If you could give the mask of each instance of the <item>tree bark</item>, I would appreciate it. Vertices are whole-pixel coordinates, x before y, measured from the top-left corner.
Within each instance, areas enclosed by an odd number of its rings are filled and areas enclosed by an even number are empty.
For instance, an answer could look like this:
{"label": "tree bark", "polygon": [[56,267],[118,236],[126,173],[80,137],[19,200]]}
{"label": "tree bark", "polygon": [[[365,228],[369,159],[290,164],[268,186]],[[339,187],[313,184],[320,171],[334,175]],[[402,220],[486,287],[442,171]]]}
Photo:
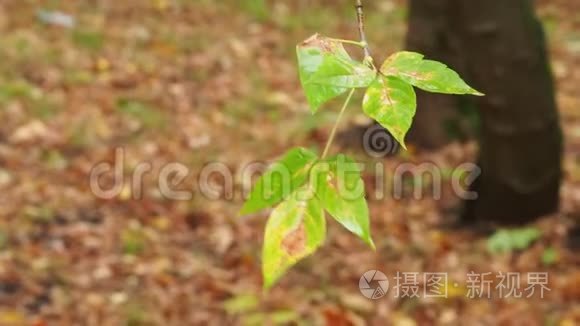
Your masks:
{"label": "tree bark", "polygon": [[550,71],[543,30],[541,24],[536,17],[531,0],[489,0],[483,1],[461,0],[451,0],[452,29],[459,31],[462,51],[467,63],[467,74],[470,84],[488,95],[476,100],[481,118],[480,155],[479,162],[482,172],[473,189],[479,193],[479,199],[466,203],[465,218],[493,220],[509,224],[525,223],[539,216],[551,213],[558,209],[561,168],[562,142],[552,76]]}
{"label": "tree bark", "polygon": [[[420,52],[430,59],[444,62],[460,73],[465,71],[464,64],[462,60],[458,32],[449,27],[453,17],[450,17],[450,0],[411,0],[409,4],[410,8],[406,48],[411,51]],[[409,131],[408,142],[417,147],[430,150],[439,148],[451,142],[454,137],[463,137],[474,133],[462,127],[461,118],[458,109],[458,98],[446,95],[430,93],[417,90],[418,110],[414,119],[414,127]]]}
{"label": "tree bark", "polygon": [[[464,76],[470,84],[488,96],[472,100],[479,110],[480,122],[480,153],[479,164],[483,172],[471,188],[479,194],[478,200],[466,202],[462,221],[490,220],[506,224],[526,223],[539,216],[558,210],[561,169],[562,143],[553,85],[542,27],[535,15],[532,0],[411,0],[407,48],[425,54],[431,58],[445,62]],[[445,127],[451,121],[459,121],[457,97],[418,92],[418,111],[409,138],[410,142],[423,148],[437,148],[451,141]]]}

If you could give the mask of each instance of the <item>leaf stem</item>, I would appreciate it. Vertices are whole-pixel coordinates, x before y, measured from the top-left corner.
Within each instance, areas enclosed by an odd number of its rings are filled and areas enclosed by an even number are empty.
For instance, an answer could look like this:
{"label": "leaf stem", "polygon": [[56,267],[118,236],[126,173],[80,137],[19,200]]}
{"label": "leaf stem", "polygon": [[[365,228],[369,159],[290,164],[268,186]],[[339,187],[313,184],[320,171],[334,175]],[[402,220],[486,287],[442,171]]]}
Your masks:
{"label": "leaf stem", "polygon": [[339,124],[354,93],[356,88],[352,88],[350,92],[342,107],[338,117],[332,130],[328,140],[327,142],[323,153],[321,159],[324,159],[327,155],[331,145],[333,143],[337,130]]}
{"label": "leaf stem", "polygon": [[363,48],[365,47],[365,44],[362,42],[351,40],[341,39],[333,38],[329,38],[329,40],[342,43],[353,45]]}

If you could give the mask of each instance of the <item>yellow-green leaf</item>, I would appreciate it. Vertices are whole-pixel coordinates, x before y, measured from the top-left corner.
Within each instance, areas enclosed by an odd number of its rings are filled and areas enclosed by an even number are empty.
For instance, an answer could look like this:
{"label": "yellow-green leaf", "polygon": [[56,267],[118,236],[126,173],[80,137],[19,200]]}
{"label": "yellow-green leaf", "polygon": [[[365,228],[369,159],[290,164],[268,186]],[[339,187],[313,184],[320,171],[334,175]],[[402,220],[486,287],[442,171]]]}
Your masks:
{"label": "yellow-green leaf", "polygon": [[366,201],[364,183],[361,177],[361,171],[357,163],[351,159],[343,155],[338,155],[337,157],[331,158],[315,165],[312,170],[312,178],[316,185],[316,195],[320,200],[325,210],[338,222],[351,232],[359,237],[372,248],[375,247],[371,237],[368,206]]}
{"label": "yellow-green leaf", "polygon": [[278,203],[307,181],[310,168],[317,159],[316,154],[304,148],[296,148],[291,150],[280,160],[272,165],[268,170],[255,184],[252,191],[240,212],[241,215],[251,214],[272,206]]}
{"label": "yellow-green leaf", "polygon": [[[323,210],[317,198],[305,191],[297,191],[274,209],[266,225],[262,257],[262,269],[265,288],[270,288],[286,271],[300,260],[313,253],[324,242],[326,234],[326,223]],[[299,198],[304,195],[307,198]]]}
{"label": "yellow-green leaf", "polygon": [[367,90],[363,102],[363,111],[370,117],[375,120],[389,131],[398,142],[406,149],[404,141],[407,133],[411,126],[413,118],[416,112],[416,95],[412,86],[406,82],[396,77],[390,76],[381,76],[374,81]]}
{"label": "yellow-green leaf", "polygon": [[326,102],[342,94],[351,88],[363,88],[368,86],[376,77],[376,72],[360,62],[353,60],[346,51],[340,42],[316,34],[297,46],[297,52],[300,78],[302,86],[313,113],[317,112],[320,106]]}
{"label": "yellow-green leaf", "polygon": [[394,54],[387,59],[380,68],[381,73],[387,76],[394,76],[399,78],[414,86],[429,92],[452,94],[468,94],[481,96],[483,94],[472,88],[454,71],[442,63],[430,60],[425,60],[423,55],[415,52],[402,51]]}

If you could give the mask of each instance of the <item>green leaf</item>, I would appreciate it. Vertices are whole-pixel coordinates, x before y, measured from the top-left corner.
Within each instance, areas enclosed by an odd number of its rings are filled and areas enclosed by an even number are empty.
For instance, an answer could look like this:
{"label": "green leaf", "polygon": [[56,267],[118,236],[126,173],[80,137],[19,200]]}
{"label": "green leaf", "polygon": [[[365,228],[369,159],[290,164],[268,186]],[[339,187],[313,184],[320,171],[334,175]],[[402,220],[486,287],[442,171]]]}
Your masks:
{"label": "green leaf", "polygon": [[241,215],[251,214],[272,206],[280,202],[295,190],[301,186],[307,181],[310,168],[317,159],[316,154],[304,148],[296,148],[291,150],[279,161],[273,164],[268,170],[256,183],[247,200],[240,211]]}
{"label": "green leaf", "polygon": [[487,241],[487,246],[488,250],[492,253],[504,253],[511,252],[513,248],[511,237],[509,231],[505,230],[500,230],[493,234]]}
{"label": "green leaf", "polygon": [[223,302],[223,307],[226,312],[230,315],[240,314],[249,312],[255,310],[259,305],[259,300],[257,296],[253,294],[242,294],[231,298]]}
{"label": "green leaf", "polygon": [[530,227],[531,228],[527,228],[508,230],[499,230],[488,239],[487,244],[488,250],[492,253],[509,253],[515,250],[523,250],[529,247],[536,240],[541,237],[541,233],[538,229]]}
{"label": "green leaf", "polygon": [[300,316],[296,311],[290,310],[281,310],[271,313],[269,317],[273,324],[276,325],[287,325],[292,323],[297,324],[301,324],[297,322],[300,320]]}
{"label": "green leaf", "polygon": [[543,250],[541,261],[542,260],[543,264],[548,266],[551,265],[555,264],[558,260],[559,256],[557,251],[554,247],[550,247]]}
{"label": "green leaf", "polygon": [[[273,210],[266,226],[262,258],[262,268],[265,288],[270,288],[286,271],[300,260],[313,253],[324,242],[326,234],[326,223],[323,210],[317,198],[307,192],[297,191]],[[298,198],[304,196],[306,198]]]}
{"label": "green leaf", "polygon": [[311,177],[316,187],[316,195],[320,200],[325,210],[337,221],[347,229],[359,237],[372,248],[375,248],[370,232],[369,212],[365,196],[365,192],[364,183],[360,174],[361,171],[357,163],[343,155],[340,155],[336,157],[317,164],[313,167]]}
{"label": "green leaf", "polygon": [[513,247],[518,250],[523,250],[529,247],[533,242],[541,237],[541,233],[538,229],[530,227],[531,228],[527,228],[512,230],[512,239]]}
{"label": "green leaf", "polygon": [[398,78],[390,76],[387,77],[381,76],[374,81],[367,90],[363,102],[363,111],[370,117],[375,120],[389,131],[398,142],[406,149],[404,141],[406,135],[411,126],[416,110],[416,95],[411,85],[404,81]]}
{"label": "green leaf", "polygon": [[385,61],[380,69],[383,74],[389,76],[395,76],[419,88],[429,92],[443,93],[448,94],[468,94],[481,96],[484,95],[471,87],[454,71],[442,63],[430,60],[425,60],[423,55],[413,52],[402,51],[394,54]]}
{"label": "green leaf", "polygon": [[346,51],[340,42],[316,34],[297,46],[297,51],[300,79],[312,112],[315,114],[322,104],[342,94],[351,88],[364,88],[371,84],[376,77],[376,72],[360,62],[353,60]]}

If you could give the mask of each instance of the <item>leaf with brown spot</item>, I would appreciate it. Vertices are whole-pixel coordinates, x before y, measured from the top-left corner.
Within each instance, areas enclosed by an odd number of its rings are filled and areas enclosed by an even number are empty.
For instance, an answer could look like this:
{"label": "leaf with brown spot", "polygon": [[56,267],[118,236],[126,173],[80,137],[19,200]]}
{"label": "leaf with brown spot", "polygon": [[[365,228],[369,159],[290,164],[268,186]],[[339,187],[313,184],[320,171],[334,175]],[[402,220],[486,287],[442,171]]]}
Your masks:
{"label": "leaf with brown spot", "polygon": [[294,256],[299,254],[304,251],[306,244],[306,233],[303,222],[301,223],[298,228],[290,232],[282,241],[282,247],[289,255]]}
{"label": "leaf with brown spot", "polygon": [[262,258],[262,268],[265,288],[271,287],[286,271],[300,260],[313,253],[324,241],[326,233],[326,223],[321,205],[311,192],[301,188],[274,209],[266,225]]}
{"label": "leaf with brown spot", "polygon": [[416,110],[416,95],[412,86],[406,82],[396,77],[388,76],[381,76],[374,81],[367,90],[363,102],[363,111],[370,117],[375,120],[389,131],[401,145],[405,148],[404,140],[407,133],[411,126]]}
{"label": "leaf with brown spot", "polygon": [[300,80],[311,108],[312,113],[316,113],[320,106],[330,100],[342,94],[352,88],[363,88],[368,86],[376,77],[377,73],[362,63],[352,59],[346,51],[340,42],[316,34],[297,46],[297,52],[299,68]]}
{"label": "leaf with brown spot", "polygon": [[408,83],[423,90],[430,92],[449,94],[468,94],[481,96],[483,94],[472,88],[454,71],[441,62],[430,60],[426,60],[423,55],[415,52],[402,51],[394,54],[387,59],[381,67],[381,73],[387,76],[395,76]]}

